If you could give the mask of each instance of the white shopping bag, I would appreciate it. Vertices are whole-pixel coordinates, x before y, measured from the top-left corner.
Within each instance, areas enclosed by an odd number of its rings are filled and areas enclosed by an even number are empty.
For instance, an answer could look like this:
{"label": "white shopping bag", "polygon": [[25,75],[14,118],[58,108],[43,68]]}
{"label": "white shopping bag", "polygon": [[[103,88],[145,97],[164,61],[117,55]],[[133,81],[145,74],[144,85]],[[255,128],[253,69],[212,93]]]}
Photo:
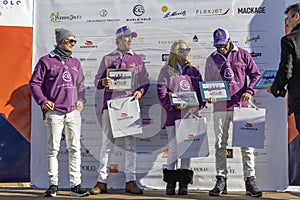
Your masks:
{"label": "white shopping bag", "polygon": [[265,129],[266,109],[262,108],[258,108],[251,102],[249,103],[255,106],[251,108],[235,107],[233,113],[233,127],[232,142],[232,146],[249,147],[262,148],[264,147]]}
{"label": "white shopping bag", "polygon": [[208,147],[208,138],[207,133],[206,118],[202,117],[201,118],[197,117],[196,118],[188,119],[180,119],[175,121],[176,138],[177,144],[178,158],[204,157],[208,156],[209,152]]}
{"label": "white shopping bag", "polygon": [[109,116],[112,129],[113,136],[114,138],[127,136],[132,135],[141,134],[142,132],[142,124],[140,110],[139,101],[134,99],[134,97],[127,97],[125,98],[120,98],[107,101],[108,107]]}

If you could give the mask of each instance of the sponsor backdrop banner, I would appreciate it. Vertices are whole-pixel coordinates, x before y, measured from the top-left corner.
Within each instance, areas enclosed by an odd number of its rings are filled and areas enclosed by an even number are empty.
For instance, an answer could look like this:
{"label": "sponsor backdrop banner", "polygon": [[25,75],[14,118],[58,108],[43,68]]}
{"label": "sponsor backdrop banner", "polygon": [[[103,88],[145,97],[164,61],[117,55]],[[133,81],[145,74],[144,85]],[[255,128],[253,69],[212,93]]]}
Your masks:
{"label": "sponsor backdrop banner", "polygon": [[10,0],[0,2],[0,41],[2,48],[0,56],[1,62],[1,66],[0,81],[1,85],[0,90],[0,136],[1,140],[0,151],[0,182],[5,182],[30,181],[30,137],[31,97],[28,82],[30,78],[32,70],[32,58],[33,18],[33,0]]}
{"label": "sponsor backdrop banner", "polygon": [[[198,66],[201,73],[204,74],[205,60],[213,50],[212,32],[219,26],[229,30],[233,43],[248,50],[259,67],[261,71],[268,69],[277,69],[280,55],[280,38],[284,33],[284,10],[286,6],[285,1],[274,2],[270,0],[239,0],[233,1],[221,0],[185,1],[184,5],[180,0],[151,1],[141,0],[126,1],[118,0],[87,0],[83,2],[78,0],[66,1],[35,1],[34,45],[34,65],[41,56],[50,52],[54,47],[55,42],[54,33],[55,28],[63,27],[72,30],[76,35],[78,41],[74,49],[73,55],[81,60],[86,79],[86,87],[87,101],[82,116],[82,181],[84,187],[92,187],[97,179],[101,125],[102,91],[97,91],[93,84],[98,67],[103,56],[116,48],[114,34],[116,29],[123,25],[128,25],[138,33],[138,37],[134,39],[133,50],[143,57],[146,67],[150,74],[151,84],[150,90],[140,102],[144,134],[137,136],[137,175],[139,184],[145,188],[154,189],[165,189],[165,184],[162,180],[162,171],[167,159],[167,136],[165,131],[160,129],[160,111],[161,107],[156,96],[156,84],[158,73],[165,62],[172,43],[178,39],[182,39],[188,42],[192,49],[193,65]],[[267,109],[264,149],[255,149],[257,183],[262,190],[280,190],[288,187],[288,173],[287,130],[286,107],[284,99],[275,99],[264,90],[259,90],[253,100],[256,106]],[[31,183],[37,187],[48,187],[46,168],[46,141],[41,112],[38,106],[33,102],[31,143],[32,141],[31,168]],[[195,172],[194,182],[189,188],[207,190],[213,188],[215,181],[214,137],[211,105],[201,113],[207,120],[209,151],[209,157],[193,158],[191,168]],[[244,190],[244,185],[240,151],[238,147],[228,146],[228,190]],[[108,187],[117,188],[124,188],[124,153],[122,143],[118,139],[111,156],[110,173]],[[58,158],[60,162],[60,187],[69,187],[67,167],[68,161],[64,140],[62,139],[60,152]],[[227,143],[231,144],[231,137]]]}

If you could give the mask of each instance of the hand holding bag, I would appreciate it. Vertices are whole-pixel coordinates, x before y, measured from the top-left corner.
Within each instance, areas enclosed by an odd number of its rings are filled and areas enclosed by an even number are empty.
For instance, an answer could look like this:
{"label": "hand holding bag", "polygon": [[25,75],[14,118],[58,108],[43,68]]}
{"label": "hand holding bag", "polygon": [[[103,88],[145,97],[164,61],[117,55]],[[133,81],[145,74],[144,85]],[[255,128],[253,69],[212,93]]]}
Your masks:
{"label": "hand holding bag", "polygon": [[139,101],[134,99],[134,97],[126,97],[124,98],[120,98],[107,101],[110,121],[113,135],[114,138],[127,136],[132,135],[141,134],[142,132],[142,124],[140,110]]}
{"label": "hand holding bag", "polygon": [[233,146],[247,147],[264,148],[265,129],[266,109],[264,108],[259,108],[254,105],[250,100],[249,103],[254,107],[235,107],[233,113],[232,147]]}
{"label": "hand holding bag", "polygon": [[208,140],[207,131],[206,118],[202,117],[199,117],[191,113],[191,115],[195,118],[188,119],[182,118],[184,119],[179,119],[175,121],[176,138],[177,144],[178,158],[182,158],[203,157],[207,157],[209,153],[208,146]]}

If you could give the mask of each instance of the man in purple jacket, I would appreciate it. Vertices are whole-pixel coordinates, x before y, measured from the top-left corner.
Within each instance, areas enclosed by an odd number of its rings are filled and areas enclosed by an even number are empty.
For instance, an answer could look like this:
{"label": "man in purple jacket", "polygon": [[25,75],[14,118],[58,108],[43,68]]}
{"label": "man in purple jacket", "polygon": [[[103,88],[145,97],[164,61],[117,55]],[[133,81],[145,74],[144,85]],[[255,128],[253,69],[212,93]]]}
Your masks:
{"label": "man in purple jacket", "polygon": [[55,30],[57,47],[48,54],[40,58],[35,68],[30,81],[30,87],[32,95],[36,102],[41,107],[46,128],[47,140],[47,148],[48,174],[50,186],[43,195],[46,197],[51,197],[56,196],[58,189],[58,163],[57,156],[60,148],[60,144],[62,133],[64,133],[69,157],[69,176],[72,196],[86,196],[90,193],[81,187],[81,146],[80,142],[81,122],[80,112],[82,111],[85,98],[84,73],[79,60],[71,56],[73,47],[77,42],[73,33],[66,29],[60,28]]}
{"label": "man in purple jacket", "polygon": [[[234,45],[231,41],[228,31],[219,27],[213,34],[215,51],[207,58],[205,70],[205,81],[218,81],[223,80],[227,82],[231,99],[227,101],[219,101],[217,102],[215,98],[211,98],[207,101],[210,103],[214,103],[214,129],[216,137],[215,146],[216,168],[217,174],[216,179],[217,179],[215,187],[209,191],[209,195],[214,196],[218,196],[221,194],[227,194],[227,186],[226,182],[227,178],[226,149],[228,142],[228,130],[233,118],[233,108],[239,106],[246,107],[248,106],[248,102],[255,93],[253,86],[260,77],[261,75],[257,66],[247,51]],[[262,192],[258,188],[255,179],[255,166],[253,148],[245,147],[241,147],[244,176],[246,190],[246,194],[256,197],[262,196]],[[247,81],[247,75],[250,81],[248,85]]]}
{"label": "man in purple jacket", "polygon": [[[132,32],[128,26],[123,26],[118,28],[115,35],[116,37],[116,41],[117,49],[105,56],[103,58],[99,67],[94,83],[96,88],[100,90],[104,89],[104,96],[102,112],[102,133],[101,137],[102,141],[100,145],[100,165],[98,171],[98,177],[96,185],[91,189],[90,193],[94,195],[107,192],[107,185],[109,162],[110,153],[113,147],[115,140],[113,137],[109,117],[107,101],[113,99],[132,96],[138,100],[146,93],[149,87],[149,75],[145,68],[143,58],[132,51],[131,48],[133,38],[137,37],[137,32]],[[143,192],[136,184],[135,170],[136,166],[136,151],[135,138],[132,136],[123,136],[125,152],[125,180],[126,182],[125,191],[134,194],[142,194]],[[133,70],[133,89],[129,91],[112,91],[108,88],[113,84],[113,80],[107,76],[107,69]]]}

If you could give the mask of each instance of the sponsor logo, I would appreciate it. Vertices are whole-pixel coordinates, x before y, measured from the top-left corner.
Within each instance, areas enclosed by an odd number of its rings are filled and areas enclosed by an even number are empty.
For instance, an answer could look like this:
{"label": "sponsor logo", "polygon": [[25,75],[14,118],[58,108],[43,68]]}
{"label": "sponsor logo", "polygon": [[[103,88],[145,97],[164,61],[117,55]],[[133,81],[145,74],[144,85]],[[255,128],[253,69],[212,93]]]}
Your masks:
{"label": "sponsor logo", "polygon": [[168,138],[168,136],[166,132],[164,131],[162,131],[160,135],[160,139],[163,140],[167,140]]}
{"label": "sponsor logo", "polygon": [[188,138],[189,139],[185,139],[184,142],[193,141],[200,141],[200,139]]}
{"label": "sponsor logo", "polygon": [[198,38],[195,34],[192,40],[194,42],[198,42]]}
{"label": "sponsor logo", "polygon": [[257,42],[260,38],[261,40],[260,35],[256,35],[258,36],[248,37],[246,39],[245,44],[247,44],[251,42],[252,41]]}
{"label": "sponsor logo", "polygon": [[80,15],[72,15],[74,14],[66,15],[62,15],[58,12],[54,13],[56,12],[54,12],[50,14],[50,22],[54,22],[55,23],[65,21],[72,21],[81,20],[82,18],[82,16]]}
{"label": "sponsor logo", "polygon": [[187,138],[192,139],[195,137],[194,134],[189,134],[188,133]]}
{"label": "sponsor logo", "polygon": [[141,5],[138,5],[134,6],[133,10],[133,14],[137,16],[142,16],[145,12],[145,10],[143,6]]}
{"label": "sponsor logo", "polygon": [[93,171],[93,172],[97,170],[96,166],[94,165],[82,165],[81,167],[82,171]]}
{"label": "sponsor logo", "polygon": [[145,125],[153,124],[153,120],[150,118],[143,118],[142,120],[142,124]]}
{"label": "sponsor logo", "polygon": [[174,40],[166,40],[164,41],[158,41],[158,44],[163,45],[165,44],[168,45],[172,44],[176,41]]}
{"label": "sponsor logo", "polygon": [[162,61],[167,61],[169,54],[162,54]]}
{"label": "sponsor logo", "polygon": [[139,138],[140,141],[147,142],[151,142],[151,138]]}
{"label": "sponsor logo", "polygon": [[124,117],[128,117],[128,114],[126,113],[121,113],[120,116],[124,118]]}
{"label": "sponsor logo", "polygon": [[[5,10],[9,9],[13,9],[12,8],[17,6],[21,6],[21,2],[22,4],[21,0],[4,0],[0,2],[1,9],[7,9]],[[0,17],[2,14],[2,12],[0,12]]]}
{"label": "sponsor logo", "polygon": [[263,54],[261,53],[252,52],[250,53],[251,57],[256,58],[254,57],[259,57]]}
{"label": "sponsor logo", "polygon": [[104,9],[102,9],[99,12],[99,16],[102,18],[98,19],[87,19],[87,22],[90,23],[103,23],[107,22],[109,23],[114,22],[118,22],[121,20],[118,18],[106,18],[108,15],[109,14],[108,10]]}
{"label": "sponsor logo", "polygon": [[177,10],[171,11],[167,11],[169,10],[167,6],[164,6],[160,9],[163,10],[161,11],[165,13],[163,17],[163,18],[174,19],[185,19],[186,15],[187,15],[187,11],[186,10],[178,11]]}
{"label": "sponsor logo", "polygon": [[90,48],[88,49],[93,48],[98,48],[98,46],[97,45],[93,45],[93,42],[90,40],[86,40],[84,43],[84,45],[81,45],[80,48]]}
{"label": "sponsor logo", "polygon": [[117,121],[118,121],[129,119],[134,117],[132,116],[130,116],[126,113],[120,113],[120,117],[122,118],[118,118]]}
{"label": "sponsor logo", "polygon": [[141,24],[145,22],[146,21],[151,21],[151,18],[149,17],[147,18],[130,18],[126,19],[126,21],[135,23],[136,24]]}
{"label": "sponsor logo", "polygon": [[162,158],[167,158],[168,154],[168,149],[167,149],[163,151],[162,154]]}
{"label": "sponsor logo", "polygon": [[181,82],[180,80],[179,87],[183,90],[189,90],[190,88],[190,83],[186,80],[182,80]]}
{"label": "sponsor logo", "polygon": [[242,8],[237,8],[237,13],[240,14],[265,14],[266,12],[266,7],[240,7]]}
{"label": "sponsor logo", "polygon": [[135,24],[141,24],[147,21],[151,21],[151,17],[141,17],[143,14],[144,16],[145,10],[144,6],[143,6],[139,4],[133,7],[133,11],[132,9],[134,15],[138,17],[136,18],[127,18],[126,21],[131,22],[133,22]]}
{"label": "sponsor logo", "polygon": [[62,79],[67,82],[73,81],[72,80],[71,74],[67,71],[64,71],[66,72],[63,72]]}
{"label": "sponsor logo", "polygon": [[97,58],[79,58],[79,59],[81,62],[84,61],[97,61]]}
{"label": "sponsor logo", "polygon": [[255,128],[252,123],[246,122],[243,127],[239,128],[241,129],[252,130],[258,130],[258,128]]}
{"label": "sponsor logo", "polygon": [[233,149],[226,149],[226,157],[229,158],[233,158]]}
{"label": "sponsor logo", "polygon": [[119,172],[118,168],[118,164],[110,164],[109,171],[111,173],[118,173]]}
{"label": "sponsor logo", "polygon": [[186,15],[186,11],[185,10],[183,11],[177,11],[167,12],[163,17],[163,18],[174,19],[185,19]]}
{"label": "sponsor logo", "polygon": [[275,74],[272,74],[268,75],[264,75],[262,78],[267,81],[270,80],[274,80],[275,78]]}
{"label": "sponsor logo", "polygon": [[102,17],[106,17],[108,15],[108,11],[105,9],[103,9],[99,11],[99,15]]}
{"label": "sponsor logo", "polygon": [[199,168],[201,167],[194,167],[192,168],[194,172],[208,172],[209,170],[209,168],[205,167],[201,168],[203,167]]}
{"label": "sponsor logo", "polygon": [[250,128],[252,128],[254,126],[250,123],[245,123],[245,127]]}
{"label": "sponsor logo", "polygon": [[238,171],[234,168],[230,167],[228,167],[228,171],[227,169],[228,173],[232,174],[236,174],[237,172]]}
{"label": "sponsor logo", "polygon": [[234,73],[231,68],[226,68],[224,71],[224,76],[226,79],[230,79],[234,77]]}
{"label": "sponsor logo", "polygon": [[229,12],[230,8],[226,9],[226,10],[222,8],[210,8],[212,9],[207,8],[205,9],[197,9],[196,11],[196,15],[199,16],[208,16],[223,15],[227,15]]}

